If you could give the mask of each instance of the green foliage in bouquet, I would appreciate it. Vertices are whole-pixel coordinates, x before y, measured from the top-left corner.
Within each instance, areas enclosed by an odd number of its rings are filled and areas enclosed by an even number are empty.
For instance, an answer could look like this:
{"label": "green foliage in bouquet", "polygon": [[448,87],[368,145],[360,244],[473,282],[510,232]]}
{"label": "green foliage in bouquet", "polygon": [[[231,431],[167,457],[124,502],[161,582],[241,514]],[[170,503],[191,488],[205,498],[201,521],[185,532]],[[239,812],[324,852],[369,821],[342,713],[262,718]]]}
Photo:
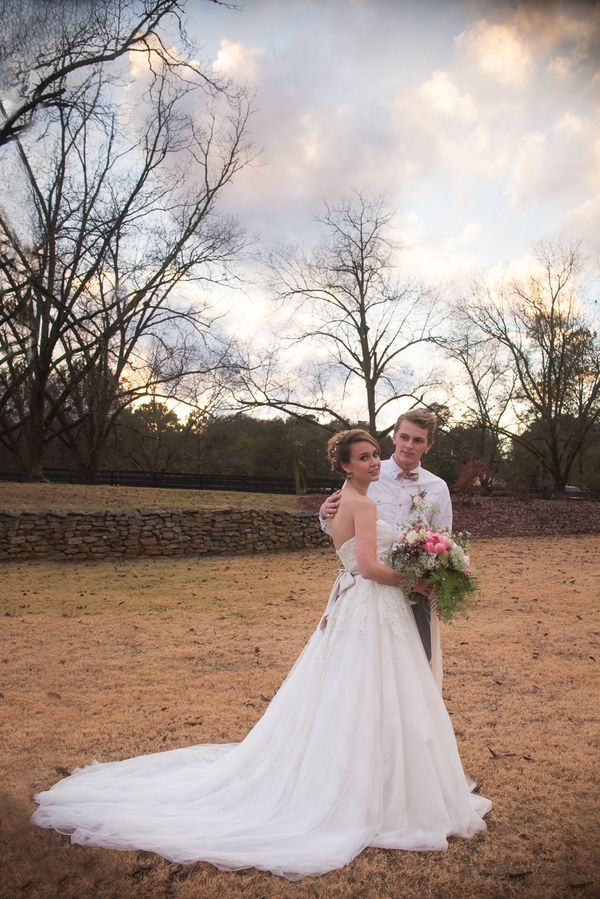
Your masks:
{"label": "green foliage in bouquet", "polygon": [[477,580],[472,574],[451,569],[439,569],[431,572],[427,575],[427,579],[434,587],[433,597],[437,606],[438,614],[443,621],[450,621],[458,613],[465,613],[468,606],[469,599],[477,588]]}

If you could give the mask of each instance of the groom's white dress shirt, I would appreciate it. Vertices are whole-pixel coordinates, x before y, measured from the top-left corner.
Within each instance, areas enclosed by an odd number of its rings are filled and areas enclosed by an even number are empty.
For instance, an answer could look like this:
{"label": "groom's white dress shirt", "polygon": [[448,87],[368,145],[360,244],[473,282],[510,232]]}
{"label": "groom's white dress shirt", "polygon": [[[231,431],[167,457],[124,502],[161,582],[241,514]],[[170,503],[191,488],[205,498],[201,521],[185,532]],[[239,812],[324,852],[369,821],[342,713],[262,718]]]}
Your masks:
{"label": "groom's white dress shirt", "polygon": [[412,480],[397,477],[403,472],[392,457],[381,463],[380,478],[369,485],[367,495],[377,503],[377,517],[387,522],[397,532],[406,524],[413,509],[411,497],[425,490],[424,504],[435,507],[436,511],[425,516],[431,525],[436,528],[452,528],[452,508],[448,486],[444,480],[420,466],[413,470],[418,473],[418,479]]}
{"label": "groom's white dress shirt", "polygon": [[[427,505],[435,507],[436,511],[425,515],[429,523],[436,528],[452,528],[452,509],[449,491],[446,482],[420,465],[412,471],[419,473],[416,480],[399,478],[402,470],[392,457],[381,462],[380,478],[369,485],[367,494],[377,505],[377,517],[387,522],[394,530],[396,534],[406,524],[413,509],[412,497],[420,492],[426,491],[423,502]],[[320,518],[322,529],[331,536],[330,521]]]}

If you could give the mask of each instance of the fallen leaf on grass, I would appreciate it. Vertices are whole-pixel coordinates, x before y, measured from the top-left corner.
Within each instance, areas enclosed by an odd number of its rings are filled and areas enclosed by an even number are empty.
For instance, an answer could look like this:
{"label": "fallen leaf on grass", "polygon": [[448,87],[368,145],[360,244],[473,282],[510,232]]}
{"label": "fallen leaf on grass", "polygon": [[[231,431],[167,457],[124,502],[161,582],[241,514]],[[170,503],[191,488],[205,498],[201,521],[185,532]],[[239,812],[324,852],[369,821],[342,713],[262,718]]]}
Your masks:
{"label": "fallen leaf on grass", "polygon": [[516,756],[516,753],[512,752],[507,752],[499,753],[494,750],[489,746],[487,747],[491,754],[493,759],[499,758],[503,758],[512,757]]}

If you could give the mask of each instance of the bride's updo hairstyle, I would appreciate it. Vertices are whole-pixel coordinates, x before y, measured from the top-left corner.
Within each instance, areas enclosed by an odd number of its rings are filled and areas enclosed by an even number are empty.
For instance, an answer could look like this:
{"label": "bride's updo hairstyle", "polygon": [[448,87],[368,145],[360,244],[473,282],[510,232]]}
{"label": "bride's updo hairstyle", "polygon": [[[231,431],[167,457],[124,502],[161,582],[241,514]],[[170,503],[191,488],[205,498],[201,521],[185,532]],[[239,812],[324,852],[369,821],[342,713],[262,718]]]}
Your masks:
{"label": "bride's updo hairstyle", "polygon": [[343,468],[343,464],[349,464],[351,459],[351,446],[360,442],[367,442],[379,451],[380,447],[376,439],[371,436],[368,432],[362,429],[351,429],[339,432],[330,438],[327,445],[327,450],[331,465],[331,469],[340,473],[346,477],[346,473]]}

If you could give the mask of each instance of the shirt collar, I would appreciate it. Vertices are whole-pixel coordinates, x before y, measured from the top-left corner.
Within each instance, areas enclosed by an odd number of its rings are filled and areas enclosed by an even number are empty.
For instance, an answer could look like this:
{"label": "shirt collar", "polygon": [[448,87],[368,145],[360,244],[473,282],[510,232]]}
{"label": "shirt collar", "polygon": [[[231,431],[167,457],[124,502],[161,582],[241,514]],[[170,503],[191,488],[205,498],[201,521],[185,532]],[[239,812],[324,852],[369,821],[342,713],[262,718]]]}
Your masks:
{"label": "shirt collar", "polygon": [[[392,454],[392,456],[388,459],[392,470],[392,474],[394,478],[397,478],[398,476],[403,470],[397,463]],[[413,469],[411,469],[411,473],[415,472],[421,475],[423,470],[420,463]]]}

